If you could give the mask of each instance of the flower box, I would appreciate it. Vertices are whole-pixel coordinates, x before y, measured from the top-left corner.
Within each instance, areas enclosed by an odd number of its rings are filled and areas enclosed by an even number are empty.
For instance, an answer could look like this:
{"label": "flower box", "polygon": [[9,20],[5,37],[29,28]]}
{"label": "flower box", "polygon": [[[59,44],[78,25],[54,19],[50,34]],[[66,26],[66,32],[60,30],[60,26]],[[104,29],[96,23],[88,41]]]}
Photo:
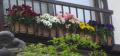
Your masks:
{"label": "flower box", "polygon": [[108,39],[107,43],[108,41],[108,46],[112,46],[112,39],[114,39],[110,36],[109,35]]}
{"label": "flower box", "polygon": [[97,34],[95,40],[97,44],[100,44],[100,38]]}
{"label": "flower box", "polygon": [[43,29],[40,25],[38,28],[37,26],[38,31],[36,35],[38,36],[42,36],[43,34]]}
{"label": "flower box", "polygon": [[50,37],[50,30],[47,29],[43,29],[43,37]]}
{"label": "flower box", "polygon": [[65,30],[64,30],[60,28],[58,28],[58,36],[64,36],[65,34]]}
{"label": "flower box", "polygon": [[13,31],[17,33],[23,33],[34,34],[34,29],[33,25],[27,25],[16,22],[12,28],[12,32]]}
{"label": "flower box", "polygon": [[28,33],[29,34],[34,34],[35,30],[35,27],[33,25],[29,25],[28,27],[27,25]]}
{"label": "flower box", "polygon": [[50,34],[52,35],[49,36],[53,37],[56,37],[56,33],[57,35],[56,30],[57,29],[51,29],[50,32],[51,30]]}
{"label": "flower box", "polygon": [[24,24],[21,24],[17,22],[14,24],[13,23],[12,30],[13,31],[17,33],[25,33],[26,32],[26,28]]}

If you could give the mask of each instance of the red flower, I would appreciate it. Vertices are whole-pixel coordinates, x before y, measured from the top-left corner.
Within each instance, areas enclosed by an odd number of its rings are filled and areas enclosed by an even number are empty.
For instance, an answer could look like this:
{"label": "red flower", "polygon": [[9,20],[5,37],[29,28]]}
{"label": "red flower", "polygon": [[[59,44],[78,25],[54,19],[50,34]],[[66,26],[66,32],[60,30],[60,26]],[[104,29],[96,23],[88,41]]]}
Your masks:
{"label": "red flower", "polygon": [[41,14],[38,14],[33,11],[32,10],[30,6],[24,4],[20,6],[13,5],[12,9],[10,10],[11,9],[6,10],[8,11],[8,15],[10,16],[14,16],[19,15],[24,17],[25,16],[29,16],[34,17],[39,15]]}

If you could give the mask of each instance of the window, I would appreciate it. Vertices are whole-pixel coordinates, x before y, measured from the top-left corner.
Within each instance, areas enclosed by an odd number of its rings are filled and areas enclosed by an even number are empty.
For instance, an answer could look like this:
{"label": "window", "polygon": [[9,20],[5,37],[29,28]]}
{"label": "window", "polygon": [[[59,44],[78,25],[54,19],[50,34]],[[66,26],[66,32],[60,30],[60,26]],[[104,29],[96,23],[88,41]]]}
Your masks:
{"label": "window", "polygon": [[[93,7],[94,6],[93,1],[94,0],[56,0],[58,1],[67,2],[76,4],[88,6]],[[83,21],[84,21],[83,11],[82,9],[78,9],[78,20]],[[85,16],[86,20],[85,20],[87,23],[90,19],[90,11],[86,10],[85,11]],[[72,7],[71,8],[71,13],[75,15],[76,15],[76,9]],[[68,7],[64,6],[64,13],[69,11]],[[61,7],[59,6],[57,6],[57,12],[58,14],[61,10]],[[94,21],[95,18],[95,17],[96,16],[92,15]],[[95,14],[93,11],[92,14]]]}
{"label": "window", "polygon": [[[56,9],[56,13],[59,14],[61,11],[62,10],[61,5],[56,5],[56,8],[54,6],[53,4],[49,4],[41,2],[38,1],[40,0],[33,0],[34,1],[32,4],[32,0],[26,0],[25,0],[27,5],[31,6],[31,8],[33,3],[34,10],[35,12],[43,14],[48,12],[48,8],[49,8],[49,12],[50,14],[55,14],[54,11],[55,13],[55,9]],[[67,2],[76,4],[88,6],[93,7],[97,7],[96,6],[94,6],[94,2],[97,1],[98,1],[100,2],[96,4],[100,5],[98,7],[103,8],[104,4],[103,6],[103,0],[55,0],[58,1]],[[90,16],[90,11],[89,10],[85,10],[85,18],[83,12],[83,10],[79,8],[78,7],[78,12],[76,12],[76,8],[72,7],[70,9],[71,9],[71,13],[75,15],[77,18],[76,13],[78,13],[78,18],[80,21],[84,21],[84,18],[86,19],[86,23],[87,22],[89,21],[91,17]],[[24,0],[7,0],[3,0],[4,6],[4,14],[6,14],[6,9],[10,7],[8,6],[12,6],[17,4],[16,2],[18,1],[18,5],[20,5],[24,4]],[[63,8],[64,12],[64,13],[69,12],[69,9],[67,6],[63,6],[64,10]],[[91,20],[95,20],[95,16],[96,16],[94,11],[92,11],[92,17],[93,19]],[[8,2],[10,1],[10,3]]]}
{"label": "window", "polygon": [[76,4],[88,6],[93,6],[93,0],[56,0],[58,1],[67,2]]}
{"label": "window", "polygon": [[[40,3],[39,0],[38,1],[34,1],[33,4],[34,10],[35,12],[43,14],[43,13],[47,13],[47,3],[45,3],[41,2],[41,9],[42,11],[40,13],[40,5],[39,7]],[[12,7],[12,6],[17,4],[17,0],[10,0],[10,3],[9,0],[3,0],[4,10],[4,14],[6,14],[6,9],[10,7],[8,6]],[[32,7],[32,0],[26,0],[26,5],[28,5]],[[53,6],[50,4],[48,5],[50,10],[52,11],[48,12],[52,14],[54,12],[52,10]],[[18,5],[20,5],[24,4],[24,0],[18,0]],[[10,5],[9,6],[9,4],[10,4]]]}

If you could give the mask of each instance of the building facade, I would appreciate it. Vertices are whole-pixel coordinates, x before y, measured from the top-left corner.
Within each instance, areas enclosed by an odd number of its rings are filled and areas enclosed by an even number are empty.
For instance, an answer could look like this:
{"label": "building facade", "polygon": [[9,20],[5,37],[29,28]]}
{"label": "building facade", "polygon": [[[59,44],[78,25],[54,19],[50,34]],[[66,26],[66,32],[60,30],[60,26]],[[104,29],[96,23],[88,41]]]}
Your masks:
{"label": "building facade", "polygon": [[[113,40],[113,44],[120,44],[119,32],[118,32],[120,29],[118,26],[119,21],[118,17],[119,19],[119,7],[115,7],[117,6],[113,3],[117,3],[111,0],[0,0],[0,29],[2,30],[6,29],[4,27],[5,23],[6,25],[5,16],[7,16],[7,12],[6,10],[7,8],[11,8],[14,5],[20,5],[25,4],[31,6],[33,11],[34,11],[41,14],[48,13],[54,15],[61,14],[59,13],[63,14],[67,12],[67,13],[71,13],[75,15],[74,16],[78,18],[78,20],[85,22],[89,22],[87,21],[92,20],[96,21],[101,24],[114,24],[115,28],[114,38],[111,40]],[[112,10],[116,11],[114,12],[115,14],[113,15],[113,19],[112,18],[113,11]],[[113,20],[115,18],[117,20]],[[110,7],[111,10],[109,10]],[[109,8],[108,7],[109,4]],[[114,40],[115,38],[115,42]],[[118,9],[115,9],[116,8]]]}

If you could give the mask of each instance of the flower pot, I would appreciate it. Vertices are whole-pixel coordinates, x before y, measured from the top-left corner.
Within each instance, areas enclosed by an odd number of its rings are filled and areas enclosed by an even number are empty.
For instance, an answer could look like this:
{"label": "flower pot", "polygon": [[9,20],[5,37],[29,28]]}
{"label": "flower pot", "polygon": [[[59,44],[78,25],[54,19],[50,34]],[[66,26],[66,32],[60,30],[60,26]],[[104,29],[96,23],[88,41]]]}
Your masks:
{"label": "flower pot", "polygon": [[43,31],[42,27],[38,27],[38,36],[42,36],[43,35]]}
{"label": "flower pot", "polygon": [[33,25],[29,25],[28,27],[27,25],[28,33],[29,34],[34,34],[35,27]]}
{"label": "flower pot", "polygon": [[34,34],[34,26],[32,25],[28,25],[26,30],[28,30],[28,34]]}
{"label": "flower pot", "polygon": [[34,34],[34,29],[33,25],[28,25],[22,24],[17,22],[17,24],[16,22],[12,28],[12,32],[13,31],[21,33]]}
{"label": "flower pot", "polygon": [[65,31],[63,29],[59,28],[58,29],[58,36],[64,36],[65,35]]}
{"label": "flower pot", "polygon": [[17,24],[16,22],[12,28],[12,31],[19,32],[20,30],[19,31],[20,27],[19,28],[20,25],[17,21]]}
{"label": "flower pot", "polygon": [[43,29],[43,37],[49,37],[50,34],[48,29]]}
{"label": "flower pot", "polygon": [[112,46],[112,37],[110,35],[108,38],[108,46]]}
{"label": "flower pot", "polygon": [[92,36],[89,34],[85,34],[85,37],[88,39],[92,40]]}
{"label": "flower pot", "polygon": [[100,38],[97,34],[95,40],[98,45],[100,42]]}
{"label": "flower pot", "polygon": [[26,33],[27,30],[25,25],[20,23],[19,26],[20,24],[20,33]]}
{"label": "flower pot", "polygon": [[82,32],[79,33],[81,37],[85,37],[85,34]]}
{"label": "flower pot", "polygon": [[50,33],[52,38],[55,37],[56,37],[56,29],[51,29],[51,33]]}
{"label": "flower pot", "polygon": [[16,22],[12,28],[12,31],[16,32],[17,34],[17,32],[21,33],[25,33],[26,31],[26,26],[23,24]]}

